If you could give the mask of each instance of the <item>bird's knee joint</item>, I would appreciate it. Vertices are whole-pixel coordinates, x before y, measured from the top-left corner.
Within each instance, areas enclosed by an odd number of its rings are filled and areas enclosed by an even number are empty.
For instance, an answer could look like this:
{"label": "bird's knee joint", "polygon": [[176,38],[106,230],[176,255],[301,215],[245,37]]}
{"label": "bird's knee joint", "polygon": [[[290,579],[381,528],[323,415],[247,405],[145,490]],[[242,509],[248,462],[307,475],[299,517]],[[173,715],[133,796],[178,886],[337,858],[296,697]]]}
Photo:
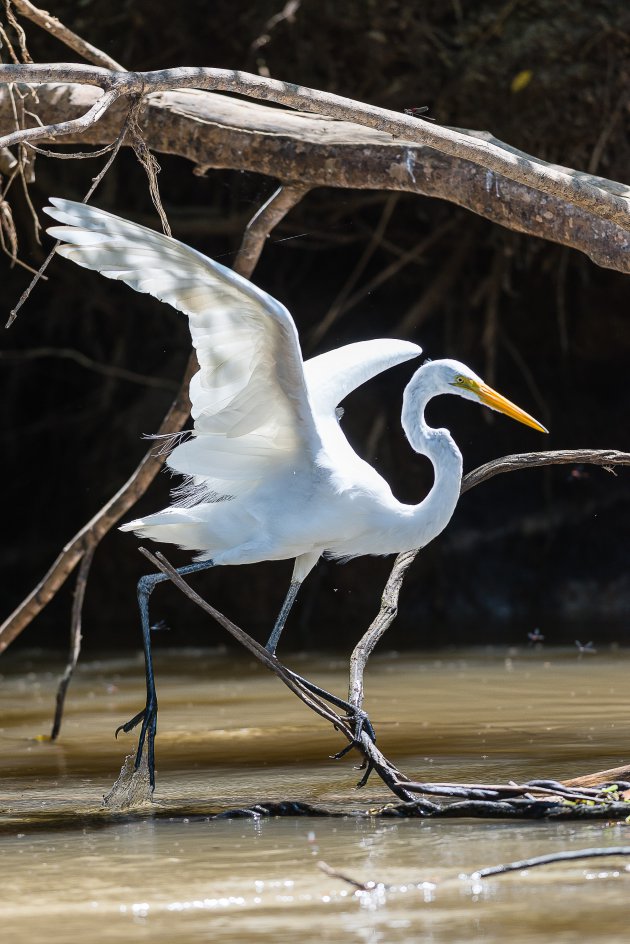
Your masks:
{"label": "bird's knee joint", "polygon": [[158,581],[156,578],[160,575],[152,574],[148,574],[141,577],[138,582],[137,587],[138,597],[143,596],[147,597],[150,595]]}

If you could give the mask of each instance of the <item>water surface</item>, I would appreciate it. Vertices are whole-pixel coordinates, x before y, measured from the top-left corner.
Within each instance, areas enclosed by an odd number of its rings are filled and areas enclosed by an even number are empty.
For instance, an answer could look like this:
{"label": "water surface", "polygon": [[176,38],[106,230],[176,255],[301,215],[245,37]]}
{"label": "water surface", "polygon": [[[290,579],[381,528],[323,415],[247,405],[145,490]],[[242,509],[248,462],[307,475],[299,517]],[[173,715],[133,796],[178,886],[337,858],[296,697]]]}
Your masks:
{"label": "water surface", "polygon": [[[209,650],[162,653],[155,664],[160,702],[155,810],[120,817],[100,807],[134,741],[133,735],[113,739],[113,729],[141,708],[143,679],[141,657],[84,661],[71,688],[62,736],[56,745],[37,738],[48,733],[58,668],[38,652],[5,657],[0,666],[1,858],[0,914],[5,938],[13,942],[197,941],[505,942],[627,941],[629,875],[625,859],[578,862],[475,882],[459,876],[485,866],[557,850],[606,845],[630,845],[629,824],[390,820],[344,817],[209,820],[208,813],[276,799],[324,803],[340,811],[367,810],[392,798],[375,778],[359,793],[352,754],[338,762],[327,757],[346,743],[267,672],[244,657]],[[579,657],[576,651],[525,649],[377,655],[365,675],[368,705],[383,751],[405,772],[421,779],[485,782],[572,776],[627,763],[628,725],[626,698],[630,654],[612,649]],[[292,657],[289,665],[342,695],[347,681],[342,658]],[[361,893],[317,868],[320,860],[358,879],[387,883],[393,890]]]}

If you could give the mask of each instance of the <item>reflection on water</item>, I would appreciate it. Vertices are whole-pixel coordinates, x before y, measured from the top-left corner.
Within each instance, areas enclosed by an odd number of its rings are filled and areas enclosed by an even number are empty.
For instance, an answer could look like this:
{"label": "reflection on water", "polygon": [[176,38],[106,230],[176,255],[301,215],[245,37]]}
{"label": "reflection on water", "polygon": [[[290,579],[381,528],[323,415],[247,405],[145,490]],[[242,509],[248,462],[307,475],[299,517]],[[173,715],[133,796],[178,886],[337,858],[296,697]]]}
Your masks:
{"label": "reflection on water", "polygon": [[[87,941],[231,941],[470,942],[626,941],[629,873],[623,860],[580,862],[485,880],[478,887],[459,875],[488,865],[561,849],[630,844],[630,824],[379,821],[348,817],[210,821],[202,814],[263,801],[293,799],[365,810],[391,797],[376,780],[358,794],[352,755],[336,763],[327,757],[344,743],[274,678],[245,658],[207,651],[162,654],[156,667],[160,703],[156,800],[162,815],[115,816],[98,808],[136,739],[113,739],[114,728],[142,707],[143,675],[141,658],[84,661],[70,692],[66,722],[57,745],[35,739],[49,730],[57,671],[37,653],[3,658],[0,695],[2,784],[0,913],[5,940],[59,944],[80,936]],[[626,763],[629,721],[625,699],[630,656],[622,650],[587,655],[543,649],[511,651],[496,649],[425,655],[383,655],[374,659],[366,676],[367,703],[384,751],[407,773],[425,779],[493,782],[538,777],[567,777]],[[289,664],[328,689],[344,693],[344,660],[302,656]],[[319,859],[355,877],[397,886],[362,894],[317,869]]]}

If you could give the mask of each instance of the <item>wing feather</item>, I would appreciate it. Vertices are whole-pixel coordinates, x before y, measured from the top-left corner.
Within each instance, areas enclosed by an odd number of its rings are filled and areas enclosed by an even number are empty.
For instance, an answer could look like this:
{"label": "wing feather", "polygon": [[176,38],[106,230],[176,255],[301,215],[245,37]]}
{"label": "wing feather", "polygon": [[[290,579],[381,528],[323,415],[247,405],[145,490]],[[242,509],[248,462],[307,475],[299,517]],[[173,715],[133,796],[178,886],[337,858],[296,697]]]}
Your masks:
{"label": "wing feather", "polygon": [[339,403],[353,390],[386,369],[418,356],[422,353],[422,348],[414,343],[395,339],[386,338],[353,343],[317,356],[305,362],[304,369],[311,402],[315,415],[327,417],[334,412]]}
{"label": "wing feather", "polygon": [[387,338],[351,344],[303,362],[295,325],[289,312],[278,301],[239,275],[174,239],[95,208],[54,197],[45,211],[62,225],[49,228],[50,234],[63,242],[56,252],[81,266],[99,271],[105,277],[120,280],[139,292],[147,293],[185,313],[200,366],[190,383],[194,435],[175,446],[167,461],[169,468],[189,478],[179,489],[181,502],[226,496],[233,498],[248,492],[265,478],[283,469],[312,465],[322,444],[316,420],[333,417],[338,403],[354,389],[383,370],[421,354],[419,345]]}
{"label": "wing feather", "polygon": [[137,291],[147,293],[187,314],[200,369],[189,385],[195,436],[175,448],[167,461],[171,470],[206,480],[210,491],[232,495],[251,486],[280,466],[313,460],[320,443],[309,400],[296,328],[289,312],[279,302],[235,273],[172,238],[94,208],[68,200],[52,199],[46,212],[63,225],[50,228],[51,235],[63,241],[57,253],[84,267],[96,270],[108,278],[121,280]]}

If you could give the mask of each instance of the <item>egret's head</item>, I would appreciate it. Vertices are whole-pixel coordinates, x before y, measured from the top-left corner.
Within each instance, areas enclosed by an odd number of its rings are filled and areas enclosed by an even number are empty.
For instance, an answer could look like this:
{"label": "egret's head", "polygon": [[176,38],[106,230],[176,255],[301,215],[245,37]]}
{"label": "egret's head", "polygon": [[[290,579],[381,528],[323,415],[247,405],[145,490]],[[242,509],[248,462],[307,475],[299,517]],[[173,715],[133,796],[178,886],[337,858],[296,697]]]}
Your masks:
{"label": "egret's head", "polygon": [[433,362],[433,366],[439,366],[439,375],[441,392],[457,394],[485,405],[539,431],[547,433],[547,429],[534,418],[486,384],[483,380],[464,364],[455,360],[447,359]]}

